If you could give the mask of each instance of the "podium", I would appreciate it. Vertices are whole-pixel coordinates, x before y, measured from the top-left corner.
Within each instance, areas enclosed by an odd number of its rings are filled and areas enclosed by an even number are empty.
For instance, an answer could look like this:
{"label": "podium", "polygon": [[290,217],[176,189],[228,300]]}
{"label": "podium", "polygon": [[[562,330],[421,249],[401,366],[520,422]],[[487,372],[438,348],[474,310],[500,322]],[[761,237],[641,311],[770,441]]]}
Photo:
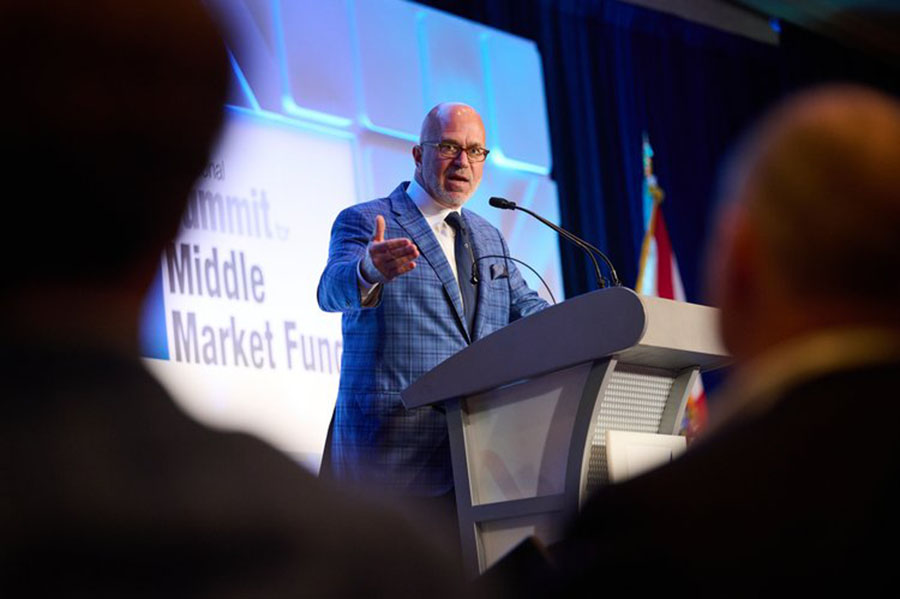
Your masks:
{"label": "podium", "polygon": [[479,340],[426,373],[401,394],[405,407],[442,406],[447,417],[464,565],[470,577],[479,574],[531,534],[549,545],[560,538],[566,523],[595,487],[607,483],[606,430],[677,434],[689,393],[700,372],[727,365],[728,357],[719,341],[715,308],[639,295],[621,286],[582,295],[515,322]]}

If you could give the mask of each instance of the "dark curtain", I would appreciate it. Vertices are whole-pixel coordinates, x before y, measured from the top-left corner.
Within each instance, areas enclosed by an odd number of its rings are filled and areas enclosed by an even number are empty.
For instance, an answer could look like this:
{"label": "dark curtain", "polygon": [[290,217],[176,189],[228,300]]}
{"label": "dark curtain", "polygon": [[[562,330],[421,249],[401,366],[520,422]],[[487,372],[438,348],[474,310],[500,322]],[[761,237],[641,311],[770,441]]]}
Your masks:
{"label": "dark curtain", "polygon": [[[646,130],[655,151],[654,165],[658,180],[666,195],[663,209],[689,301],[703,301],[701,275],[704,246],[712,213],[717,172],[724,155],[750,123],[783,94],[820,82],[834,79],[863,81],[896,92],[897,69],[784,23],[779,46],[757,42],[662,13],[614,0],[419,0],[424,4],[536,41],[542,55],[554,166],[552,176],[557,184],[560,201],[561,225],[608,252],[626,286],[635,285],[643,231],[641,194],[642,172],[641,135]],[[596,288],[589,263],[582,252],[563,241],[561,248],[566,294],[570,297]]]}
{"label": "dark curtain", "polygon": [[[698,301],[698,272],[709,213],[709,204],[718,161],[735,136],[774,96],[777,85],[775,48],[632,5],[591,2],[589,16],[575,10],[560,12],[543,20],[542,51],[548,41],[554,45],[554,54],[544,56],[549,108],[553,120],[555,175],[562,206],[563,224],[606,247],[626,285],[635,285],[644,227],[642,208],[642,132],[647,133],[655,152],[655,172],[666,195],[663,209],[689,300]],[[592,288],[582,257],[564,248],[566,291],[570,296]],[[575,43],[569,32],[581,29]],[[574,65],[564,57],[577,55]]]}

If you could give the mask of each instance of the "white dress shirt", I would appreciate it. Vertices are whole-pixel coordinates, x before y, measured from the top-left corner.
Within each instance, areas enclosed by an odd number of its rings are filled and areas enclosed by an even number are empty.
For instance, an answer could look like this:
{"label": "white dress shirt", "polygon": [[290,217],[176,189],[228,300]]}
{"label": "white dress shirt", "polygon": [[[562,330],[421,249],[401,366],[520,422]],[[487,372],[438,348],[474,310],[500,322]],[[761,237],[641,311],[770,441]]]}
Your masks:
{"label": "white dress shirt", "polygon": [[459,281],[455,256],[455,230],[444,221],[451,211],[459,212],[459,210],[452,210],[443,206],[436,201],[413,179],[407,189],[407,193],[420,211],[437,239],[449,263],[455,279]]}

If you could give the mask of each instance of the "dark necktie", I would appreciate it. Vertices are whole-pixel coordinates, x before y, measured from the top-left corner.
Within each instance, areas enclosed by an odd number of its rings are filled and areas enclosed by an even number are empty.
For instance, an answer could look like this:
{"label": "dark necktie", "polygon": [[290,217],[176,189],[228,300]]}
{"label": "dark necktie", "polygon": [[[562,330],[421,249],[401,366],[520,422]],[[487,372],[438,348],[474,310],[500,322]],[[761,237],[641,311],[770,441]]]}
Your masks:
{"label": "dark necktie", "polygon": [[453,228],[455,232],[454,250],[459,286],[464,306],[467,328],[471,338],[474,334],[473,327],[476,304],[477,281],[473,281],[473,269],[474,255],[468,233],[460,214],[456,212],[450,212],[444,221]]}

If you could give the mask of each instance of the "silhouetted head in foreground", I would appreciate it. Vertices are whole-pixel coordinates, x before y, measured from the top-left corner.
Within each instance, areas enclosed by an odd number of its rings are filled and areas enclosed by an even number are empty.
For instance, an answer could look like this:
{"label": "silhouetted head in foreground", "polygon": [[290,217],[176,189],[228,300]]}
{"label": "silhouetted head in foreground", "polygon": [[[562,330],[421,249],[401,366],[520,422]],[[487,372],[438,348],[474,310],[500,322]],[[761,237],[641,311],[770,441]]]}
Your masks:
{"label": "silhouetted head in foreground", "polygon": [[190,0],[62,0],[56,1],[0,0],[0,68],[6,81],[0,99],[0,133],[9,151],[0,172],[6,190],[4,234],[0,252],[7,266],[0,288],[3,303],[41,310],[31,296],[59,295],[59,311],[80,302],[102,305],[101,297],[138,302],[151,278],[163,243],[173,236],[191,184],[200,171],[221,124],[227,84],[227,55],[216,28],[201,3]]}
{"label": "silhouetted head in foreground", "polygon": [[714,301],[720,308],[725,343],[739,361],[754,357],[777,343],[824,328],[872,326],[900,331],[900,203],[900,104],[896,99],[866,88],[834,85],[795,96],[766,117],[743,143],[724,180],[725,205],[711,253],[707,277]]}

